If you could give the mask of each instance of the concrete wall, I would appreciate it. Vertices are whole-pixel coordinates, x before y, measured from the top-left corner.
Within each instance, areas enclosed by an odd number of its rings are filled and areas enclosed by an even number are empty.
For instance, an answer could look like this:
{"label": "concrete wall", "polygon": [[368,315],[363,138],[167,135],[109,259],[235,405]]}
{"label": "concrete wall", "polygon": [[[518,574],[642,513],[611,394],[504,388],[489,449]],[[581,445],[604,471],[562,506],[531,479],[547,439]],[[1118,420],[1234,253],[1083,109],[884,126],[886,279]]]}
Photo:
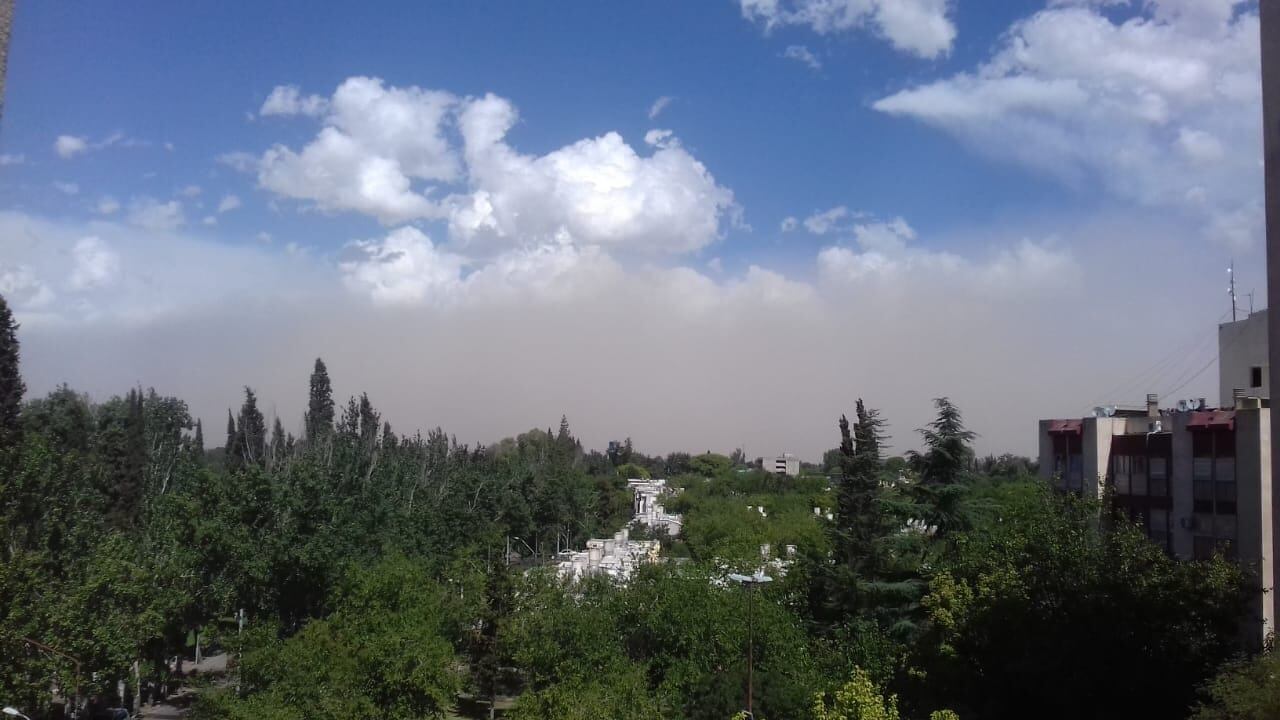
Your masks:
{"label": "concrete wall", "polygon": [[[1261,310],[1240,321],[1220,325],[1218,332],[1219,360],[1219,407],[1229,407],[1233,405],[1233,389],[1244,389],[1249,396],[1268,398],[1270,387],[1267,330],[1268,310]],[[1251,371],[1252,367],[1263,367],[1262,386],[1251,387]]]}
{"label": "concrete wall", "polygon": [[1259,645],[1265,638],[1266,633],[1275,628],[1276,608],[1274,565],[1274,517],[1272,513],[1272,491],[1269,410],[1250,409],[1236,411],[1237,544],[1237,553],[1240,563],[1256,571],[1265,593],[1256,599],[1254,610],[1262,621],[1261,630],[1251,640]]}

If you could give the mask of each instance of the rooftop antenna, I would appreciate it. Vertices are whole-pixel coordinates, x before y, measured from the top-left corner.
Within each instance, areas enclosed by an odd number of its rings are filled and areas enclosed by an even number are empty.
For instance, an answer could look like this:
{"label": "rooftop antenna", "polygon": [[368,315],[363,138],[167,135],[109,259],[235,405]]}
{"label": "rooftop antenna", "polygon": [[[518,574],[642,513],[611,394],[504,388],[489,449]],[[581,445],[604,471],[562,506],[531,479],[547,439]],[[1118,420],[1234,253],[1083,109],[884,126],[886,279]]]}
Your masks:
{"label": "rooftop antenna", "polygon": [[1232,260],[1227,271],[1229,275],[1229,292],[1231,300],[1232,318],[1232,322],[1237,322],[1237,298],[1235,289],[1234,268],[1234,261]]}
{"label": "rooftop antenna", "polygon": [[1252,290],[1247,293],[1249,300],[1249,315],[1254,314],[1254,291]]}

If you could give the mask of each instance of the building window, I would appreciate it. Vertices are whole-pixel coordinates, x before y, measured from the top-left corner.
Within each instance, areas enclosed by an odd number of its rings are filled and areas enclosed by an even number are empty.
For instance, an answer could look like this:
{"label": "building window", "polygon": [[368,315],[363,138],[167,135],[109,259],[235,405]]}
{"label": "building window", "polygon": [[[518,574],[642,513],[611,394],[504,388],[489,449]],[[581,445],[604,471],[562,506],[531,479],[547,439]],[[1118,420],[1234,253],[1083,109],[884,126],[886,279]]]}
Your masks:
{"label": "building window", "polygon": [[1054,473],[1059,480],[1060,487],[1073,491],[1082,491],[1083,460],[1080,436],[1073,433],[1057,433],[1053,435]]}
{"label": "building window", "polygon": [[1250,375],[1251,379],[1250,386],[1252,388],[1261,388],[1263,385],[1263,368],[1260,366],[1252,366]]}

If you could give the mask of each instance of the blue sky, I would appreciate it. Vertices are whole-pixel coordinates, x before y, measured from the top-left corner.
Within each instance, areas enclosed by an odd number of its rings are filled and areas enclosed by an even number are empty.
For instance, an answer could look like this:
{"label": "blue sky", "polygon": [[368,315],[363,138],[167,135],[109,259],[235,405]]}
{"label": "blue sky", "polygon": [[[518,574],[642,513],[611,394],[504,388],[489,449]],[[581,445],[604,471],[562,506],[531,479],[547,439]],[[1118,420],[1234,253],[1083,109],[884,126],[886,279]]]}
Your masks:
{"label": "blue sky", "polygon": [[[404,429],[441,423],[483,442],[566,413],[599,427],[597,441],[629,433],[659,449],[751,443],[762,450],[821,450],[829,419],[865,393],[909,428],[925,419],[933,394],[955,394],[971,406],[987,450],[1028,450],[1032,418],[1082,412],[1125,375],[1211,328],[1226,307],[1218,270],[1235,257],[1244,289],[1261,286],[1255,4],[1230,0],[1166,0],[1129,4],[899,0],[719,0],[693,3],[388,3],[361,10],[304,3],[20,3],[0,134],[0,286],[27,326],[35,390],[64,380],[104,396],[136,382],[164,382],[212,418],[244,383],[276,389],[283,417],[298,411],[284,384],[306,356],[336,357],[354,391],[372,382]],[[409,333],[481,352],[502,352],[461,329],[498,316],[553,343],[534,364],[578,364],[602,309],[638,334],[591,373],[635,375],[641,387],[670,389],[668,407],[644,410],[601,404],[569,374],[546,389],[509,379],[494,393],[530,396],[510,417],[491,422],[457,400],[448,415],[415,409],[448,394],[443,387],[403,375],[400,363],[350,355],[290,304],[332,307],[373,345]],[[252,337],[267,337],[257,361],[206,382],[165,369],[208,359],[172,328],[195,316],[219,328],[240,302],[254,305]],[[667,420],[687,403],[729,409],[741,418],[721,434]],[[798,399],[781,424],[739,399],[749,387],[774,388]],[[59,352],[91,338],[121,367],[93,367]],[[785,336],[797,355],[739,352],[766,336]],[[462,351],[447,371],[472,383],[492,382]],[[1205,290],[1153,301],[1150,291],[1202,276]],[[928,353],[929,340],[953,335],[963,350]],[[660,346],[675,355],[660,363],[627,361]],[[1032,407],[993,399],[1013,384]],[[1109,348],[1106,364],[1081,348]],[[264,329],[292,328],[288,343]],[[713,368],[737,366],[731,382]]]}

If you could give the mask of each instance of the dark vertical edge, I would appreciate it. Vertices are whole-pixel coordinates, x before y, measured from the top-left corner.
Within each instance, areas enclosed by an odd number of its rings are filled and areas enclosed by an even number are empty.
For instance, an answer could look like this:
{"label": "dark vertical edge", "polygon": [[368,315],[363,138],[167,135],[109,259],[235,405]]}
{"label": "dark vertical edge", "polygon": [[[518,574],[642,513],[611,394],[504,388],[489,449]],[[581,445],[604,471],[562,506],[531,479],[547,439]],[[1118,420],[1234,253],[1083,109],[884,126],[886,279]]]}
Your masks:
{"label": "dark vertical edge", "polygon": [[[1280,296],[1280,0],[1260,0],[1260,37],[1263,113],[1267,278],[1268,307]],[[1271,532],[1270,562],[1273,566],[1280,557],[1280,533],[1276,523],[1280,516],[1280,493],[1275,485],[1280,478],[1280,453],[1271,452],[1271,507],[1269,528]],[[1280,388],[1280,304],[1268,313],[1268,350],[1270,383],[1272,388]],[[1280,422],[1272,422],[1270,435],[1271,449],[1280,448]],[[1272,592],[1269,602],[1276,603],[1277,599]]]}

